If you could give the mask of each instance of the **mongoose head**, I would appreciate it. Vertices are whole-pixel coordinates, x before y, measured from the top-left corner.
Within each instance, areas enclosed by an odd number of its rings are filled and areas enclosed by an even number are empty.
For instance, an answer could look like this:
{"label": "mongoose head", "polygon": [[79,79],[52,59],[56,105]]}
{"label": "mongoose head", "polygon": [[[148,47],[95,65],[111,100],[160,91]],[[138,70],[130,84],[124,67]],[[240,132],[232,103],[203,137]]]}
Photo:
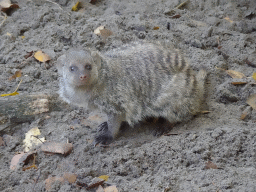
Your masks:
{"label": "mongoose head", "polygon": [[58,58],[57,63],[57,67],[59,74],[63,77],[63,81],[67,84],[71,85],[73,87],[87,87],[97,81],[98,75],[98,71],[100,67],[100,63],[102,63],[96,58],[100,58],[99,57],[97,53],[92,53],[85,51],[72,51]]}

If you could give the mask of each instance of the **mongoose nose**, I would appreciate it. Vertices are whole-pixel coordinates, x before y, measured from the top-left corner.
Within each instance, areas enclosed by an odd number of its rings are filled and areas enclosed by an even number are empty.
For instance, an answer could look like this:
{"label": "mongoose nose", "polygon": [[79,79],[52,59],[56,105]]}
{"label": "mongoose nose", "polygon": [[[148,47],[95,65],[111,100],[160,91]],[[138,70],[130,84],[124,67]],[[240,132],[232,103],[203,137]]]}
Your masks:
{"label": "mongoose nose", "polygon": [[82,80],[86,79],[86,76],[84,75],[80,75],[80,80]]}

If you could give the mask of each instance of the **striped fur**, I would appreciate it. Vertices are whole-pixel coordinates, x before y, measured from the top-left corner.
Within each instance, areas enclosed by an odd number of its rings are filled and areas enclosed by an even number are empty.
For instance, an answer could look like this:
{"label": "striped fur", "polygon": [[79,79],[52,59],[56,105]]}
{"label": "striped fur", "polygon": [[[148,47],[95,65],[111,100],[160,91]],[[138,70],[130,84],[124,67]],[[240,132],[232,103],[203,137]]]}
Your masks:
{"label": "striped fur", "polygon": [[[87,52],[81,55],[74,52],[66,55],[67,58],[74,57],[81,57],[82,62],[75,64],[84,66],[89,61],[93,67],[91,77],[93,79],[89,85],[77,87],[74,83],[70,82],[66,85],[61,79],[60,88],[60,94],[68,102],[84,106],[91,104],[97,106],[109,116],[108,127],[113,137],[118,133],[119,127],[122,121],[127,121],[131,126],[147,117],[163,117],[172,123],[186,121],[201,111],[201,105],[204,100],[206,71],[202,70],[196,74],[187,63],[181,53],[177,50],[168,50],[158,45],[150,44],[134,43],[115,49],[104,54],[92,52],[92,57],[89,57]],[[71,80],[67,74],[69,72],[65,67],[69,65],[60,59],[58,65],[62,72],[61,76],[65,76],[67,81]],[[84,90],[84,98],[82,96]],[[68,92],[62,93],[67,90]]]}

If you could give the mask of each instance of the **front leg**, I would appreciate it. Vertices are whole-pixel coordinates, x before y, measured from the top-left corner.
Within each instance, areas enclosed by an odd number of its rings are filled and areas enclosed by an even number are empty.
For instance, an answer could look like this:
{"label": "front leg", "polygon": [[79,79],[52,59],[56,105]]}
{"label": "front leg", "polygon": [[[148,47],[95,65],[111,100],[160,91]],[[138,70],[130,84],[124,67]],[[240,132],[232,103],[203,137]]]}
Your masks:
{"label": "front leg", "polygon": [[102,144],[108,144],[112,142],[113,140],[117,135],[119,131],[121,124],[124,120],[124,115],[110,114],[108,114],[108,121],[101,124],[99,126],[98,132],[95,137],[94,140],[93,144],[96,145],[99,143]]}

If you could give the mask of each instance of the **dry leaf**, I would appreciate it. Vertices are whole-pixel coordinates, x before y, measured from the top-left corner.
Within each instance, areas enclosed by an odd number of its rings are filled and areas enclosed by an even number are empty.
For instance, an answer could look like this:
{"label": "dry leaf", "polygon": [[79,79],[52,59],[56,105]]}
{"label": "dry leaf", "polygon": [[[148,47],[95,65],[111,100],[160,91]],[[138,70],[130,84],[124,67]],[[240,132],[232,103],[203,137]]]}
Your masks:
{"label": "dry leaf", "polygon": [[118,188],[117,190],[116,186],[113,185],[113,186],[106,187],[104,190],[104,192],[118,192]]}
{"label": "dry leaf", "polygon": [[218,169],[217,165],[210,161],[209,161],[205,163],[205,168],[208,169]]}
{"label": "dry leaf", "polygon": [[248,113],[242,113],[240,117],[240,120],[244,120],[246,118],[247,114]]}
{"label": "dry leaf", "polygon": [[1,11],[6,12],[10,9],[20,8],[19,7],[19,5],[17,4],[12,4],[10,0],[1,0],[0,3],[0,5]]}
{"label": "dry leaf", "polygon": [[34,136],[38,136],[41,135],[40,130],[39,131],[38,127],[37,127],[30,129],[25,135],[25,139],[23,141],[25,149],[23,150],[26,152],[28,152],[32,147],[42,144],[42,142],[45,142],[45,137],[38,138]]}
{"label": "dry leaf", "polygon": [[90,2],[88,3],[94,4],[98,1],[96,0],[90,0]]}
{"label": "dry leaf", "polygon": [[226,70],[226,73],[232,77],[232,78],[236,78],[241,79],[247,77],[242,73],[237,71],[231,70]]}
{"label": "dry leaf", "polygon": [[98,186],[103,184],[105,181],[105,180],[99,178],[96,178],[92,179],[91,183],[87,185],[89,186],[86,188],[87,190],[90,189],[98,187]]}
{"label": "dry leaf", "polygon": [[30,153],[25,153],[23,152],[19,154],[14,156],[11,161],[10,168],[10,169],[14,170],[18,168],[19,166],[23,166],[24,164],[28,164],[28,162],[31,158],[32,157],[33,157],[35,153],[34,152]]}
{"label": "dry leaf", "polygon": [[244,120],[247,116],[251,114],[252,110],[252,107],[251,106],[247,106],[243,112],[242,113],[240,117],[240,120]]}
{"label": "dry leaf", "polygon": [[64,182],[64,178],[60,177],[49,177],[49,178],[45,180],[45,187],[47,191],[50,191],[53,183],[56,181],[58,181],[62,183]]}
{"label": "dry leaf", "polygon": [[108,175],[102,175],[100,176],[99,177],[99,178],[104,180],[107,181],[109,177]]}
{"label": "dry leaf", "polygon": [[32,56],[33,56],[33,51],[29,52],[23,57],[26,59]]}
{"label": "dry leaf", "polygon": [[252,76],[255,81],[256,81],[256,73],[254,72]]}
{"label": "dry leaf", "polygon": [[94,30],[94,32],[96,35],[100,35],[105,43],[105,40],[106,42],[107,37],[111,36],[113,33],[111,30],[107,29],[103,26],[101,26],[97,28]]}
{"label": "dry leaf", "polygon": [[100,29],[100,34],[104,42],[106,41],[107,37],[111,36],[113,33],[111,30],[105,28],[101,30]]}
{"label": "dry leaf", "polygon": [[16,71],[14,75],[10,77],[9,76],[9,80],[12,80],[18,78],[16,77],[21,77],[22,76],[22,72],[23,71],[19,70],[17,71]]}
{"label": "dry leaf", "polygon": [[233,23],[233,21],[228,17],[223,18],[231,23]]}
{"label": "dry leaf", "polygon": [[14,93],[5,94],[1,94],[1,97],[10,96],[14,96],[20,94],[17,92],[12,92]]}
{"label": "dry leaf", "polygon": [[160,28],[157,26],[152,29],[154,30],[158,30]]}
{"label": "dry leaf", "polygon": [[25,153],[23,151],[22,153],[14,156],[11,161],[10,168],[10,169],[15,170],[21,158]]}
{"label": "dry leaf", "polygon": [[103,26],[101,26],[97,28],[94,30],[94,32],[96,35],[100,35],[101,34],[100,30],[102,30],[106,27]]}
{"label": "dry leaf", "polygon": [[45,180],[45,183],[46,187],[45,187],[47,191],[50,191],[53,183],[56,181],[58,181],[62,183],[65,183],[63,182],[67,181],[71,184],[75,182],[77,178],[77,176],[75,174],[71,173],[63,173],[65,174],[61,177],[56,177],[58,176],[52,177],[51,176]]}
{"label": "dry leaf", "polygon": [[72,7],[72,11],[78,11],[81,7],[82,9],[82,5],[80,1],[79,1]]}
{"label": "dry leaf", "polygon": [[67,180],[70,184],[75,182],[77,178],[78,177],[74,174],[70,173],[64,173],[63,177],[66,182]]}
{"label": "dry leaf", "polygon": [[67,155],[72,151],[73,147],[72,143],[61,143],[51,142],[47,142],[45,143],[41,146],[41,150],[45,152],[54,153],[59,153],[65,155]]}
{"label": "dry leaf", "polygon": [[178,14],[175,15],[170,18],[176,19],[174,18],[180,18],[182,16]]}
{"label": "dry leaf", "polygon": [[242,85],[247,84],[247,82],[230,82],[234,85]]}
{"label": "dry leaf", "polygon": [[256,109],[256,94],[251,94],[253,95],[250,95],[246,102],[248,104],[254,109]]}
{"label": "dry leaf", "polygon": [[48,55],[44,53],[40,50],[38,51],[34,54],[34,56],[38,61],[43,62],[49,61],[51,59]]}

